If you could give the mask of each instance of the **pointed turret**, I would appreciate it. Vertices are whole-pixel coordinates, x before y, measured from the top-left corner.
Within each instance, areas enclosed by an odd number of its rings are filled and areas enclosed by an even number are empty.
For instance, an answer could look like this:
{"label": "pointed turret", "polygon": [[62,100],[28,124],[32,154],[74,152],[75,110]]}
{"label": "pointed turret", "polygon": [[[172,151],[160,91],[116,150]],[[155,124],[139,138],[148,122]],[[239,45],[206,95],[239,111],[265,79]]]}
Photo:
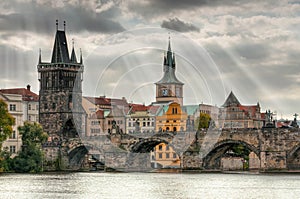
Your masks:
{"label": "pointed turret", "polygon": [[80,50],[80,64],[83,64],[83,61],[81,47]]}
{"label": "pointed turret", "polygon": [[74,39],[72,39],[72,49],[71,58],[70,59],[71,63],[77,63],[77,60],[74,48]]}
{"label": "pointed turret", "polygon": [[[51,63],[68,63],[70,62],[69,58],[69,54],[68,50],[67,41],[65,33],[65,30],[62,31],[63,30],[58,30],[58,21],[56,21],[56,25],[57,29],[55,38],[54,47],[53,47]],[[65,29],[65,22],[64,24],[64,29]]]}
{"label": "pointed turret", "polygon": [[38,64],[41,64],[42,63],[41,58],[41,49],[39,49],[39,57]]}
{"label": "pointed turret", "polygon": [[174,70],[176,65],[175,60],[175,53],[173,53],[172,63],[172,67]]}

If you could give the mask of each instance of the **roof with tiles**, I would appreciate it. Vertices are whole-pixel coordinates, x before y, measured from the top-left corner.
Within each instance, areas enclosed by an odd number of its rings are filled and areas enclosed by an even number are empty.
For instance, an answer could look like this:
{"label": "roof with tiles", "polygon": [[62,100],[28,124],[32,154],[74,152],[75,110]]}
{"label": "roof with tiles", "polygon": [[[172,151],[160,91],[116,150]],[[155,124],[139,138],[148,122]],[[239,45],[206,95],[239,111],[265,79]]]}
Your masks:
{"label": "roof with tiles", "polygon": [[246,112],[246,114],[250,117],[256,117],[257,109],[257,105],[249,106],[240,105],[238,106],[242,111]]}
{"label": "roof with tiles", "polygon": [[39,101],[39,96],[33,92],[31,90],[30,92],[30,87],[28,84],[27,88],[19,88],[5,89],[1,89],[0,92],[4,94],[17,94],[22,96],[22,100],[25,101]]}
{"label": "roof with tiles", "polygon": [[104,119],[104,110],[98,110],[97,112],[92,114],[91,117],[91,119]]}

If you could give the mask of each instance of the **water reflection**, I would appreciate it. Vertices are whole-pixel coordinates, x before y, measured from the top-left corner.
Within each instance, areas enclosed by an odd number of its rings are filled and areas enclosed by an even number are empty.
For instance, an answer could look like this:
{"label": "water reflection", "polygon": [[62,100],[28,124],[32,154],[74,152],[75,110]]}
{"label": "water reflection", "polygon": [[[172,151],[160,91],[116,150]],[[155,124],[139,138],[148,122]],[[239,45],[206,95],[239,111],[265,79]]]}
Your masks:
{"label": "water reflection", "polygon": [[134,173],[51,173],[47,174],[0,174],[0,198],[300,198],[300,188],[299,190],[300,180],[299,175],[285,175],[281,174],[275,175],[261,175],[221,174],[198,174]]}

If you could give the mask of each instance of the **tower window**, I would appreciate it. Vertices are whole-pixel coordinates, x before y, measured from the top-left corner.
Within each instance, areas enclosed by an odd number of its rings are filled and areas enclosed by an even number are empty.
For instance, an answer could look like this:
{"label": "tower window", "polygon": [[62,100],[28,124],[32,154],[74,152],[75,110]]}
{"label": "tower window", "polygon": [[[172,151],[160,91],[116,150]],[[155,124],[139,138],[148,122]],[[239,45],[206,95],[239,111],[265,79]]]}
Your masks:
{"label": "tower window", "polygon": [[178,112],[177,113],[177,108],[172,108],[172,114],[177,114]]}

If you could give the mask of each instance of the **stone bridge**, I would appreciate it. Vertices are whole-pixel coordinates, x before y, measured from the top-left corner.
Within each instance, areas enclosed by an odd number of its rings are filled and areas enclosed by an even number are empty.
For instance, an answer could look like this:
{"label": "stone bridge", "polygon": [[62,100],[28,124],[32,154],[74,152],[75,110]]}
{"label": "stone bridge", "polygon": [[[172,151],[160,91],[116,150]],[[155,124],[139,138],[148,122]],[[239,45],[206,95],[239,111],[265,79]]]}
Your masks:
{"label": "stone bridge", "polygon": [[[255,154],[259,162],[258,169],[263,171],[274,170],[285,170],[300,169],[300,133],[299,129],[287,129],[266,128],[262,129],[222,130],[211,130],[195,132],[160,133],[158,134],[135,134],[137,135],[117,134],[112,135],[108,138],[117,148],[122,149],[124,153],[136,153],[148,154],[158,143],[165,143],[173,148],[180,157],[183,169],[220,169],[221,163],[221,159],[227,151],[235,145],[242,145],[251,152]],[[118,166],[113,163],[114,159],[109,160],[113,166]],[[149,155],[144,157],[146,157],[150,160]]]}
{"label": "stone bridge", "polygon": [[287,170],[300,169],[300,133],[299,129],[284,129],[266,128],[264,129],[223,130],[211,130],[195,132],[186,132],[166,133],[136,134],[132,135],[119,133],[94,137],[88,137],[73,139],[61,143],[61,148],[62,164],[67,164],[69,169],[74,170],[83,164],[84,158],[87,153],[95,155],[108,167],[122,170],[147,171],[152,169],[150,163],[150,153],[157,144],[164,143],[172,147],[177,154],[179,155],[182,169],[220,169],[221,165],[221,159],[227,151],[235,145],[242,145],[247,149],[255,154],[259,162],[258,169],[262,171],[275,170]]}

